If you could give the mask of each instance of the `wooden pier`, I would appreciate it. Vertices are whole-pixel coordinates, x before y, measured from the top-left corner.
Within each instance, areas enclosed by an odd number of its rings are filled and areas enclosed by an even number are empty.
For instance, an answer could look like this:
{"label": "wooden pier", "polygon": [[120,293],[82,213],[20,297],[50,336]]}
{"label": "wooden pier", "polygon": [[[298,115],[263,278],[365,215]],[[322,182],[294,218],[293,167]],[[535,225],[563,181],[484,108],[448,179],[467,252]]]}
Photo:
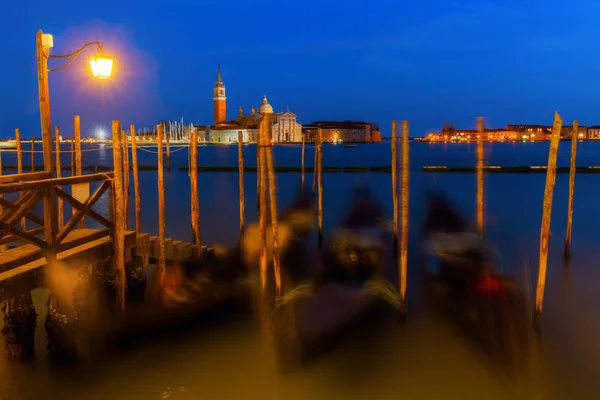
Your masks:
{"label": "wooden pier", "polygon": [[[113,196],[113,173],[92,174],[65,178],[51,178],[51,173],[41,172],[0,176],[0,193],[5,197],[0,200],[0,204],[4,209],[0,219],[0,243],[15,246],[0,253],[0,301],[4,301],[45,285],[46,268],[53,258],[64,265],[79,267],[93,265],[112,256],[114,252],[112,240],[114,233],[114,212],[111,200],[107,216],[102,215],[91,208],[107,191],[109,198]],[[138,234],[134,231],[125,231],[124,237],[126,266],[136,259],[138,266],[140,261],[144,267],[158,259],[157,237],[144,233]],[[33,211],[38,204],[48,197],[55,203],[60,198],[74,209],[72,217],[59,230],[57,217],[46,218],[38,216]],[[166,259],[170,261],[187,261],[195,259],[196,245],[170,239],[165,239]],[[85,215],[102,226],[98,228],[80,228],[79,224]],[[37,226],[24,230],[18,224],[23,217],[29,225],[33,224]],[[100,185],[93,194],[89,194],[91,182]],[[17,195],[16,201],[6,200],[12,195]],[[51,229],[46,229],[48,221]],[[51,235],[45,236],[47,230]]]}

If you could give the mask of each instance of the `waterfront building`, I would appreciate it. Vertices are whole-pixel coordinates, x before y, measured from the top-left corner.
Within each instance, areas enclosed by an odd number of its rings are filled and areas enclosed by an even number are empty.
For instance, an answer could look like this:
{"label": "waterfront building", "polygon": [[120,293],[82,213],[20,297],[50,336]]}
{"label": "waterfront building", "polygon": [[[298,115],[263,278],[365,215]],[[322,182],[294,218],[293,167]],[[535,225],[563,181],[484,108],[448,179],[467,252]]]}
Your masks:
{"label": "waterfront building", "polygon": [[587,130],[587,135],[589,140],[600,140],[600,126],[589,126]]}
{"label": "waterfront building", "polygon": [[249,114],[244,114],[243,107],[239,106],[237,118],[227,121],[226,98],[226,92],[219,65],[215,85],[213,91],[214,125],[204,127],[198,126],[199,137],[207,142],[220,143],[238,143],[238,132],[242,132],[243,141],[255,143],[258,137],[259,126],[263,118],[268,118],[271,125],[272,142],[279,143],[302,142],[302,125],[297,122],[296,114],[290,111],[288,107],[283,112],[274,112],[273,108],[268,102],[265,94],[257,111],[253,105]]}
{"label": "waterfront building", "polygon": [[319,127],[322,131],[322,138],[323,142],[381,142],[381,133],[377,124],[373,123],[356,121],[316,121],[303,127],[303,133],[306,137],[306,141],[312,142],[316,141]]}

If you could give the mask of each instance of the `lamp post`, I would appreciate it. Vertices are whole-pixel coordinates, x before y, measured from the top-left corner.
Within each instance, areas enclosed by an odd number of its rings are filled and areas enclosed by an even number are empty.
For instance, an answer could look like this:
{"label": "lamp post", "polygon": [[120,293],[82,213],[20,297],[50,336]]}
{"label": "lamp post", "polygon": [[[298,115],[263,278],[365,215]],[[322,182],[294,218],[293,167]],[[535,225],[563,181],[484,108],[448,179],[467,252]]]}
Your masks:
{"label": "lamp post", "polygon": [[[114,57],[107,56],[102,53],[102,44],[99,42],[90,42],[85,44],[73,53],[63,56],[50,54],[50,50],[53,46],[53,38],[51,34],[46,34],[39,30],[36,36],[36,47],[38,70],[38,79],[40,114],[43,149],[44,171],[52,173],[53,168],[52,155],[52,142],[48,77],[48,72],[55,72],[66,68],[77,58],[84,49],[95,44],[98,49],[98,54],[88,59],[93,77],[97,79],[108,79],[112,74],[112,70]],[[56,216],[54,212],[55,207],[51,193],[45,196],[44,203],[44,232],[45,240],[52,245],[52,249],[54,249],[54,243],[56,223],[53,223]],[[53,70],[48,69],[48,58],[52,58],[68,60],[63,66]]]}
{"label": "lamp post", "polygon": [[[65,55],[51,55],[50,50],[53,46],[53,36],[50,34],[46,34],[39,30],[36,36],[36,46],[38,69],[38,82],[41,125],[43,147],[44,169],[47,173],[52,171],[52,144],[49,91],[48,82],[48,73],[62,70],[71,64],[81,53],[86,48],[93,45],[97,46],[98,52],[95,56],[89,58],[89,62],[92,74],[94,78],[102,80],[110,78],[112,74],[113,64],[115,58],[102,53],[102,44],[96,41],[87,43],[71,54]],[[68,60],[63,66],[52,70],[48,70],[48,58],[52,58]]]}

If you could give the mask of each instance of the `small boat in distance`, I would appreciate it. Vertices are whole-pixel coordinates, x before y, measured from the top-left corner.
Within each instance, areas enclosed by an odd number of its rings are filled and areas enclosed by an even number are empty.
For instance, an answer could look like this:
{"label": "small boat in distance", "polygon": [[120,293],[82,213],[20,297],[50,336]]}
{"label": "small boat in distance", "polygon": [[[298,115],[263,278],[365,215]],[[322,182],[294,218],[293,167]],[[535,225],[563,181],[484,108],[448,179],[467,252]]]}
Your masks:
{"label": "small boat in distance", "polygon": [[348,144],[344,145],[344,148],[353,148],[357,147],[353,144]]}

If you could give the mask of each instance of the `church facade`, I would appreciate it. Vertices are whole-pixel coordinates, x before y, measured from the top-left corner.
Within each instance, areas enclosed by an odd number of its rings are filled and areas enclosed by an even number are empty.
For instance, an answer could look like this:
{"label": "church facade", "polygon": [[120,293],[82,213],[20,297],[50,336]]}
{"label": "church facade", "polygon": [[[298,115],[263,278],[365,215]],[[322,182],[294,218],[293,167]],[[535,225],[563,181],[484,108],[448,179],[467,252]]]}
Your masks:
{"label": "church facade", "polygon": [[[282,112],[274,112],[273,108],[268,102],[266,94],[263,98],[262,102],[257,111],[253,105],[248,114],[244,114],[243,107],[239,107],[237,118],[227,121],[226,104],[226,93],[219,65],[215,85],[213,91],[214,123],[212,126],[198,127],[199,139],[208,142],[225,144],[238,142],[238,132],[242,132],[243,142],[257,143],[259,126],[263,118],[268,118],[271,123],[271,131],[273,143],[293,143],[302,141],[302,125],[296,121],[296,114],[287,109]],[[201,135],[204,130],[204,137]]]}

